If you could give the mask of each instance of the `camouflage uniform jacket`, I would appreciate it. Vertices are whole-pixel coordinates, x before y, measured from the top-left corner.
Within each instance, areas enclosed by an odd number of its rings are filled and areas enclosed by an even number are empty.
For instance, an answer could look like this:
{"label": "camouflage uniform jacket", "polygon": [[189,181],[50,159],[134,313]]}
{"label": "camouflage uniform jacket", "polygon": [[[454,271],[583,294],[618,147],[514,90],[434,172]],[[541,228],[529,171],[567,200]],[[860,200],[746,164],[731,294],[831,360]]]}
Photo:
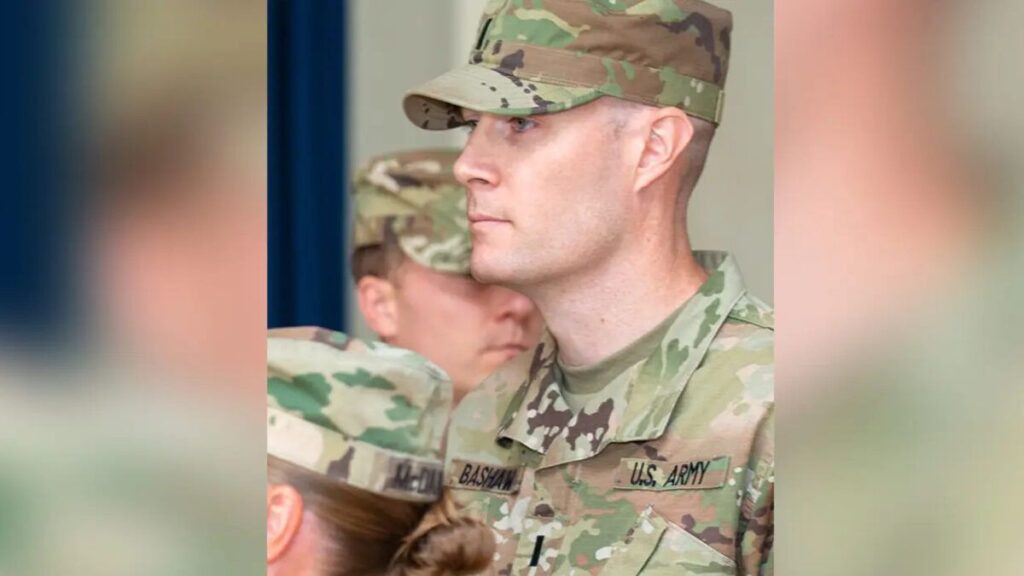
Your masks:
{"label": "camouflage uniform jacket", "polygon": [[774,478],[773,315],[768,307],[747,294],[732,258],[722,253],[696,253],[711,276],[681,310],[656,352],[617,377],[575,415],[563,399],[554,342],[548,333],[535,348],[502,367],[457,406],[448,434],[446,482],[469,513],[489,523],[499,543],[492,574],[595,574],[655,576],[673,574],[771,574]]}

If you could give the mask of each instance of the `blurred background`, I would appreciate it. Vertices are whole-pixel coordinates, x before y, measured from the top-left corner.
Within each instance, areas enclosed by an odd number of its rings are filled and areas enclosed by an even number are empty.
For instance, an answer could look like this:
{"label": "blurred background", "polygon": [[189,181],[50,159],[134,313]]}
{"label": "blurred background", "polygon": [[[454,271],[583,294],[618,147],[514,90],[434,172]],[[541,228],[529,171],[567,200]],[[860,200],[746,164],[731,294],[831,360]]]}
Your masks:
{"label": "blurred background", "polygon": [[1024,499],[1017,487],[1024,472],[1024,376],[1024,205],[1022,201],[1024,112],[1019,94],[1024,85],[1024,37],[1017,30],[1024,4],[1011,0],[943,1],[788,0],[776,6],[775,208],[778,435],[776,561],[781,574],[1008,574],[1021,572],[1014,548],[1019,544]]}
{"label": "blurred background", "polygon": [[4,144],[0,177],[0,423],[0,574],[225,574],[262,572],[265,471],[264,370],[266,315],[267,71],[267,6],[246,0],[90,0],[12,4],[0,26],[4,83],[0,119]]}

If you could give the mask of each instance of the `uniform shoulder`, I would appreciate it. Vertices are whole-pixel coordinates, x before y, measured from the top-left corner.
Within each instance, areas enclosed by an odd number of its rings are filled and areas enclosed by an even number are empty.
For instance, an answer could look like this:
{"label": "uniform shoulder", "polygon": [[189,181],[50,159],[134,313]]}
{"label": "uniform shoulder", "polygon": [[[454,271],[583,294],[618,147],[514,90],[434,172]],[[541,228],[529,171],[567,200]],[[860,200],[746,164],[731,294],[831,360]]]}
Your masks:
{"label": "uniform shoulder", "polygon": [[706,373],[718,377],[728,375],[733,387],[717,385],[712,387],[717,395],[731,390],[737,402],[765,407],[771,405],[774,401],[774,315],[770,307],[756,298],[744,295],[736,304],[712,341],[702,365],[711,369]]}
{"label": "uniform shoulder", "polygon": [[735,321],[751,324],[756,326],[774,331],[774,311],[772,307],[759,299],[749,294],[744,294],[732,309],[729,314],[729,319]]}

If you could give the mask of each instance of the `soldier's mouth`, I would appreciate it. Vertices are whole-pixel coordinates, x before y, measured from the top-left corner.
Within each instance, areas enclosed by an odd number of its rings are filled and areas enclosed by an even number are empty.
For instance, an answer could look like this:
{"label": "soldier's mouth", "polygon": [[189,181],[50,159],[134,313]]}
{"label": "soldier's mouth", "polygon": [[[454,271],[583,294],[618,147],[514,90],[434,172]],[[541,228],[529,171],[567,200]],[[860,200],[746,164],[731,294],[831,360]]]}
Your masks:
{"label": "soldier's mouth", "polygon": [[477,224],[494,223],[509,223],[510,221],[479,213],[469,213],[467,217],[471,225]]}
{"label": "soldier's mouth", "polygon": [[509,357],[515,356],[527,350],[527,346],[520,343],[505,343],[487,348],[486,351],[499,353],[507,355]]}

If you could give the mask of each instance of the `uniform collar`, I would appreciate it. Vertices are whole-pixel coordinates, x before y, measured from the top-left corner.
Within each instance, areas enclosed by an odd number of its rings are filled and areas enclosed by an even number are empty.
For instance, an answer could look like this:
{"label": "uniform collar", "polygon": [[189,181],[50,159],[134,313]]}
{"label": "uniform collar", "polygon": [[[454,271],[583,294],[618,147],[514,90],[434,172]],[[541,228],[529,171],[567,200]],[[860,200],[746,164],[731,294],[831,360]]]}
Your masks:
{"label": "uniform collar", "polygon": [[526,380],[520,387],[510,405],[497,436],[501,440],[518,442],[542,456],[541,468],[593,457],[611,443],[649,440],[662,436],[690,378],[703,359],[713,338],[733,307],[746,291],[734,258],[724,252],[694,252],[695,259],[709,272],[709,277],[694,296],[685,303],[657,349],[647,358],[620,375],[598,395],[590,399],[578,414],[574,414],[563,397],[559,372],[556,365],[557,345],[550,333],[546,333],[533,351],[533,359]]}

